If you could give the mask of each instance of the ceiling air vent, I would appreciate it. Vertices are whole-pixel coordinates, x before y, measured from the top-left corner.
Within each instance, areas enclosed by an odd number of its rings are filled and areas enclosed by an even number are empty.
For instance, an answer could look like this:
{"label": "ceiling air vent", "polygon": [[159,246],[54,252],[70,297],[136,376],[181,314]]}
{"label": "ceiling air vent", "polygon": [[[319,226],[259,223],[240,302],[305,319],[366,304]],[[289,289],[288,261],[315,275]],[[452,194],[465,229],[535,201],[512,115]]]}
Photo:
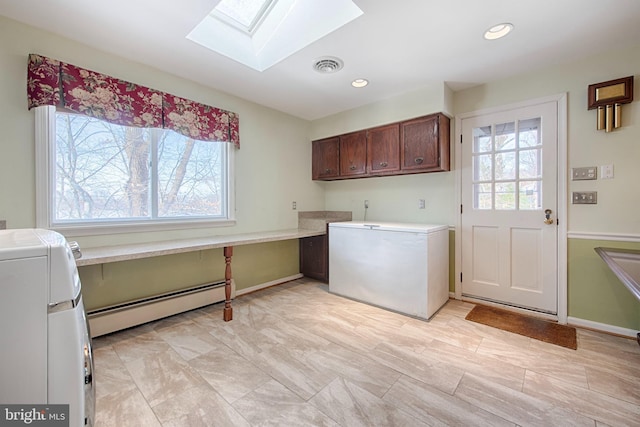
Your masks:
{"label": "ceiling air vent", "polygon": [[340,70],[343,66],[343,62],[339,58],[331,57],[323,57],[314,61],[313,68],[318,72],[323,74],[327,74],[334,73]]}

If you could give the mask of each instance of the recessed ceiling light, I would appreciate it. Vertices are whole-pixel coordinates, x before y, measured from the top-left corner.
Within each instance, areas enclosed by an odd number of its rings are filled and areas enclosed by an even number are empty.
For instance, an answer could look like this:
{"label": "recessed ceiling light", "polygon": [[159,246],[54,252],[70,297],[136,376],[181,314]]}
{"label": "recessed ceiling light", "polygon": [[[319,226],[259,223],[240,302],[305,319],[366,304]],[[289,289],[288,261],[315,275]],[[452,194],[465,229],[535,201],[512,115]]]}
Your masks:
{"label": "recessed ceiling light", "polygon": [[495,40],[503,37],[510,33],[514,28],[513,24],[509,23],[502,23],[489,28],[484,34],[484,38],[488,40]]}
{"label": "recessed ceiling light", "polygon": [[352,81],[351,85],[356,88],[361,88],[367,86],[369,82],[365,79],[360,78]]}

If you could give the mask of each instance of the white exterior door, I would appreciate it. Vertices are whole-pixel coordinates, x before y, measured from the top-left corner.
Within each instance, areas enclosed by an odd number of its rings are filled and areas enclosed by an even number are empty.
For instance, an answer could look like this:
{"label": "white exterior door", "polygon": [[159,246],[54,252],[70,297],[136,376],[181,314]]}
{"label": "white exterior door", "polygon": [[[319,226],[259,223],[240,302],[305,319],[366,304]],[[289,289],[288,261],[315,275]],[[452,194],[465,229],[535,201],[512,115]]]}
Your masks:
{"label": "white exterior door", "polygon": [[557,186],[558,182],[557,148],[558,144],[557,102],[548,102],[512,110],[462,119],[461,180],[461,271],[462,295],[553,314],[558,312]]}

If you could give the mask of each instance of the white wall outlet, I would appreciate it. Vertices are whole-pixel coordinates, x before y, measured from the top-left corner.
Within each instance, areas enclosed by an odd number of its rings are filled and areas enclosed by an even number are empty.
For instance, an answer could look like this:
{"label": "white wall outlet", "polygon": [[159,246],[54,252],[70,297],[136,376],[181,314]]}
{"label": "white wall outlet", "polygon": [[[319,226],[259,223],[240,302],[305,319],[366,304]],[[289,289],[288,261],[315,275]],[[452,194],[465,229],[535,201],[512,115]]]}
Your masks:
{"label": "white wall outlet", "polygon": [[296,210],[297,209],[297,205],[296,201],[293,201],[292,204],[292,210]]}
{"label": "white wall outlet", "polygon": [[364,200],[364,208],[367,209],[369,208],[369,202],[368,200]]}
{"label": "white wall outlet", "polygon": [[600,175],[601,179],[613,179],[614,177],[614,167],[613,163],[608,165],[603,165],[601,166]]}
{"label": "white wall outlet", "polygon": [[418,208],[421,209],[425,209],[426,203],[425,204],[425,199],[419,199],[418,204]]}

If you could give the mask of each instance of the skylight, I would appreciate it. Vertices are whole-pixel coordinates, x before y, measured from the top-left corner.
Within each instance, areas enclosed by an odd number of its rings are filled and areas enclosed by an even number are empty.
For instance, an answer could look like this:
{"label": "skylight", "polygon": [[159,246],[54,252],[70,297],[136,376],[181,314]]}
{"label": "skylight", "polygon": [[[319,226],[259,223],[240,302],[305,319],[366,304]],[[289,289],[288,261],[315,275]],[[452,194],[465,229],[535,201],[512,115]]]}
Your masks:
{"label": "skylight", "polygon": [[254,32],[257,27],[273,5],[278,0],[221,0],[211,13],[215,17],[224,21],[228,24],[236,27],[250,34]]}
{"label": "skylight", "polygon": [[223,0],[187,35],[188,39],[256,70],[263,71],[357,18],[364,13],[350,0]]}

